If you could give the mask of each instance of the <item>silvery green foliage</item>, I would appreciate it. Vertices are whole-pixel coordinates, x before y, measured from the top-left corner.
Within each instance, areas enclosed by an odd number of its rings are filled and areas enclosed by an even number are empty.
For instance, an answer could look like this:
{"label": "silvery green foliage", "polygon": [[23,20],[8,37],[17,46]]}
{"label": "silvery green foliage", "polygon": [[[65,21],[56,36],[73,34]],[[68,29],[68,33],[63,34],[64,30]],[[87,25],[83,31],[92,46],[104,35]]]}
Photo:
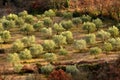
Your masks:
{"label": "silvery green foliage", "polygon": [[38,22],[33,25],[33,26],[36,31],[40,31],[40,30],[44,25],[42,21],[38,21]]}
{"label": "silvery green foliage", "polygon": [[73,35],[71,31],[65,31],[60,34],[66,37],[66,41],[69,43],[71,43],[69,42],[73,40]]}
{"label": "silvery green foliage", "polygon": [[96,55],[102,53],[102,49],[98,47],[92,47],[94,48],[90,48],[90,54],[92,55]]}
{"label": "silvery green foliage", "polygon": [[98,19],[94,19],[92,22],[96,25],[97,30],[102,27],[103,23],[101,19],[97,18]]}
{"label": "silvery green foliage", "polygon": [[41,68],[41,72],[45,74],[48,74],[52,72],[54,68],[55,67],[50,64],[47,64],[49,65],[43,66]]}
{"label": "silvery green foliage", "polygon": [[32,56],[30,50],[26,49],[25,49],[19,53],[20,59],[24,59],[22,60],[27,59],[25,60],[29,59],[32,59]]}
{"label": "silvery green foliage", "polygon": [[33,45],[31,48],[30,46],[30,51],[33,57],[39,57],[39,55],[43,53],[43,48],[40,44],[37,44]]}
{"label": "silvery green foliage", "polygon": [[61,24],[62,25],[64,29],[68,30],[72,28],[74,26],[71,20],[67,20],[69,21],[62,21]]}
{"label": "silvery green foliage", "polygon": [[13,67],[15,72],[19,73],[23,67],[23,65],[19,63],[16,63],[16,65],[15,63]]}
{"label": "silvery green foliage", "polygon": [[73,75],[77,74],[79,71],[76,66],[77,65],[70,65],[66,66],[66,71],[67,73],[71,73]]}
{"label": "silvery green foliage", "polygon": [[43,44],[42,44],[45,51],[49,51],[47,52],[54,50],[56,46],[55,42],[52,40],[44,40]]}
{"label": "silvery green foliage", "polygon": [[43,21],[45,26],[50,27],[53,23],[52,19],[48,17],[46,17],[46,19],[45,17]]}
{"label": "silvery green foliage", "polygon": [[15,20],[15,22],[16,26],[21,27],[25,24],[23,23],[25,23],[23,18],[19,17],[19,18]]}
{"label": "silvery green foliage", "polygon": [[17,39],[13,44],[12,46],[12,50],[15,52],[18,52],[24,49],[24,44],[21,40]]}
{"label": "silvery green foliage", "polygon": [[82,19],[83,22],[86,22],[91,21],[92,17],[88,15],[82,15],[81,19]]}
{"label": "silvery green foliage", "polygon": [[4,29],[2,23],[0,23],[0,34],[3,30],[4,32]]}
{"label": "silvery green foliage", "polygon": [[90,22],[84,22],[82,27],[83,29],[84,30],[85,30],[89,33],[94,32],[96,29],[96,25],[94,23]]}
{"label": "silvery green foliage", "polygon": [[51,9],[49,10],[44,12],[44,15],[47,17],[53,17],[57,14]]}
{"label": "silvery green foliage", "polygon": [[6,19],[9,20],[17,20],[18,18],[19,17],[15,14],[10,14],[6,16]]}
{"label": "silvery green foliage", "polygon": [[120,38],[119,37],[117,38],[112,38],[107,41],[110,42],[112,44],[113,48],[113,49],[118,50],[120,49]]}
{"label": "silvery green foliage", "polygon": [[15,24],[15,21],[11,20],[8,20],[4,19],[2,22],[3,28],[6,29],[10,29],[17,26]]}
{"label": "silvery green foliage", "polygon": [[41,29],[41,33],[47,38],[50,38],[52,35],[52,28],[45,28],[45,27]]}
{"label": "silvery green foliage", "polygon": [[59,54],[62,55],[67,55],[68,53],[68,51],[62,47],[61,47],[59,51]]}
{"label": "silvery green foliage", "polygon": [[88,44],[95,44],[96,42],[96,35],[94,34],[89,34],[85,36],[85,39]]}
{"label": "silvery green foliage", "polygon": [[54,35],[53,38],[53,40],[57,46],[58,47],[63,46],[61,45],[67,44],[66,39],[66,37],[62,35]]}
{"label": "silvery green foliage", "polygon": [[77,18],[73,18],[72,20],[73,24],[77,26],[78,27],[80,23],[81,25],[82,21],[79,17]]}
{"label": "silvery green foliage", "polygon": [[112,35],[110,36],[115,37],[119,35],[119,29],[115,26],[111,27],[108,29],[108,32]]}
{"label": "silvery green foliage", "polygon": [[108,42],[105,42],[103,46],[103,50],[107,52],[111,51],[113,48],[112,44]]}
{"label": "silvery green foliage", "polygon": [[23,12],[18,13],[18,16],[24,18],[28,15],[28,12],[24,10]]}
{"label": "silvery green foliage", "polygon": [[46,53],[45,52],[44,57],[46,60],[51,62],[57,60],[57,55],[53,53]]}
{"label": "silvery green foliage", "polygon": [[0,35],[3,41],[5,42],[9,42],[11,38],[11,35],[9,31],[6,30],[2,32],[1,31]]}
{"label": "silvery green foliage", "polygon": [[33,27],[33,25],[25,23],[21,29],[21,31],[22,31],[26,34],[28,35],[29,34],[35,31]]}
{"label": "silvery green foliage", "polygon": [[25,22],[31,24],[34,22],[34,16],[31,15],[27,15],[25,18]]}
{"label": "silvery green foliage", "polygon": [[99,30],[101,31],[98,31],[97,36],[98,37],[103,41],[105,41],[110,38],[111,34],[110,33],[103,30]]}
{"label": "silvery green foliage", "polygon": [[61,32],[65,30],[62,26],[61,24],[55,23],[53,26],[53,28],[56,32],[58,35],[60,31]]}
{"label": "silvery green foliage", "polygon": [[29,47],[33,45],[34,43],[35,45],[35,36],[30,36],[26,37],[23,37],[21,41],[23,42],[25,47]]}
{"label": "silvery green foliage", "polygon": [[78,50],[82,50],[87,48],[86,43],[86,41],[81,39],[82,40],[75,40],[74,43],[74,47]]}
{"label": "silvery green foliage", "polygon": [[63,14],[63,18],[66,19],[71,19],[73,16],[74,15],[70,12],[64,12]]}
{"label": "silvery green foliage", "polygon": [[9,53],[7,56],[7,61],[13,64],[21,62],[20,61],[20,59],[18,53]]}

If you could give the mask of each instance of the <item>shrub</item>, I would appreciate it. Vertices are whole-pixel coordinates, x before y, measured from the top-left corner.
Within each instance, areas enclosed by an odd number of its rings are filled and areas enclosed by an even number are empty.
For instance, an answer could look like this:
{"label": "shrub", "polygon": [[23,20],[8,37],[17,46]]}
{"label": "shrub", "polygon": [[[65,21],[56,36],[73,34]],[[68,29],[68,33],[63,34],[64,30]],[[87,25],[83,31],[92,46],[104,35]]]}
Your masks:
{"label": "shrub", "polygon": [[86,42],[89,44],[95,44],[96,42],[96,38],[95,34],[88,34],[85,38]]}
{"label": "shrub", "polygon": [[68,30],[72,28],[73,26],[73,24],[71,20],[67,20],[69,21],[62,21],[61,24],[62,25],[64,29]]}
{"label": "shrub", "polygon": [[91,19],[91,16],[87,15],[82,15],[82,17],[81,18],[83,22],[86,22],[91,21],[92,17]]}
{"label": "shrub", "polygon": [[73,75],[77,74],[79,71],[75,65],[69,65],[67,66],[66,67],[66,71],[67,73],[71,73]]}
{"label": "shrub", "polygon": [[96,25],[94,23],[90,22],[85,22],[82,27],[83,27],[83,30],[86,30],[88,33],[93,32],[96,30]]}
{"label": "shrub", "polygon": [[52,28],[45,28],[45,27],[41,29],[41,33],[45,36],[43,37],[50,38],[52,35]]}
{"label": "shrub", "polygon": [[25,22],[31,24],[34,22],[34,17],[31,15],[27,15],[25,18]]}
{"label": "shrub", "polygon": [[52,61],[58,60],[57,59],[57,58],[56,54],[52,53],[46,53],[45,52],[44,57],[46,60],[51,62]]}
{"label": "shrub", "polygon": [[22,40],[17,39],[13,44],[12,46],[12,50],[15,52],[17,52],[21,51],[24,47],[24,44],[20,41]]}
{"label": "shrub", "polygon": [[22,51],[21,51],[19,55],[21,59],[27,59],[25,60],[29,59],[32,59],[32,54],[31,56],[30,50],[26,49]]}
{"label": "shrub", "polygon": [[15,72],[19,73],[23,67],[23,65],[19,63],[16,64],[15,63],[13,67]]}
{"label": "shrub", "polygon": [[112,35],[110,36],[115,37],[119,35],[119,29],[115,26],[111,27],[108,29],[108,32]]}
{"label": "shrub", "polygon": [[0,23],[0,34],[3,30],[4,32],[4,29],[2,23]]}
{"label": "shrub", "polygon": [[52,40],[44,40],[44,43],[42,44],[45,51],[52,52],[50,51],[54,50],[55,46],[56,46],[54,41]]}
{"label": "shrub", "polygon": [[55,67],[50,64],[49,64],[45,66],[42,66],[41,69],[41,73],[48,74],[50,74],[53,70],[54,68]]}
{"label": "shrub", "polygon": [[72,20],[73,24],[77,26],[78,27],[81,22],[82,24],[82,20],[78,17],[79,18],[73,18]]}
{"label": "shrub", "polygon": [[63,18],[66,19],[71,19],[73,16],[74,15],[70,12],[64,12],[63,14]]}
{"label": "shrub", "polygon": [[81,39],[82,40],[75,40],[74,45],[74,47],[78,50],[83,50],[87,48],[86,43],[86,41]]}
{"label": "shrub", "polygon": [[53,17],[57,14],[51,9],[49,10],[44,12],[45,16],[49,17]]}
{"label": "shrub", "polygon": [[6,30],[4,31],[0,34],[2,39],[5,43],[10,41],[11,37],[11,35],[9,31]]}
{"label": "shrub", "polygon": [[102,21],[102,20],[98,18],[92,21],[96,26],[97,30],[102,27],[103,22]]}
{"label": "shrub", "polygon": [[101,30],[97,33],[97,37],[98,37],[103,41],[105,41],[110,38],[111,34],[103,30]]}
{"label": "shrub", "polygon": [[10,29],[14,27],[15,27],[15,21],[10,20],[12,21],[7,20],[3,20],[2,23],[2,24],[5,30],[6,29]]}
{"label": "shrub", "polygon": [[103,50],[107,52],[111,51],[113,48],[112,44],[107,42],[105,42],[103,46]]}
{"label": "shrub", "polygon": [[24,18],[28,15],[28,12],[24,10],[23,12],[18,13],[18,16]]}
{"label": "shrub", "polygon": [[53,70],[51,74],[49,75],[48,80],[72,80],[64,71],[60,69],[61,70]]}
{"label": "shrub", "polygon": [[65,31],[60,34],[66,37],[66,40],[69,44],[73,39],[73,35],[71,31]]}
{"label": "shrub", "polygon": [[102,53],[102,52],[101,48],[97,47],[92,47],[94,48],[90,48],[90,54],[92,55],[96,55]]}
{"label": "shrub", "polygon": [[33,25],[33,26],[36,31],[40,31],[40,30],[44,25],[42,21],[38,21],[38,22]]}
{"label": "shrub", "polygon": [[53,23],[52,19],[50,18],[44,18],[43,22],[44,20],[44,25],[48,27],[50,27]]}
{"label": "shrub", "polygon": [[19,18],[15,20],[15,24],[19,27],[22,27],[24,24],[24,20],[21,18]]}
{"label": "shrub", "polygon": [[57,46],[58,47],[62,46],[63,44],[67,44],[66,39],[66,37],[61,35],[54,35],[53,38],[53,40]]}
{"label": "shrub", "polygon": [[61,24],[59,24],[55,23],[53,27],[53,28],[56,32],[58,35],[60,31],[61,32],[65,30]]}
{"label": "shrub", "polygon": [[35,36],[30,36],[26,37],[23,37],[21,41],[23,42],[25,47],[29,47],[33,45],[34,43],[35,45]]}
{"label": "shrub", "polygon": [[33,57],[39,57],[40,54],[43,53],[43,47],[40,45],[37,44],[33,45],[31,48],[30,46],[30,51]]}
{"label": "shrub", "polygon": [[61,47],[59,51],[59,54],[62,55],[67,55],[68,53],[68,51],[62,47]]}
{"label": "shrub", "polygon": [[21,28],[21,32],[22,31],[28,35],[32,32],[34,32],[34,30],[33,25],[29,24],[23,24],[25,25]]}
{"label": "shrub", "polygon": [[9,20],[17,20],[18,18],[19,17],[15,14],[10,14],[6,16],[6,19]]}

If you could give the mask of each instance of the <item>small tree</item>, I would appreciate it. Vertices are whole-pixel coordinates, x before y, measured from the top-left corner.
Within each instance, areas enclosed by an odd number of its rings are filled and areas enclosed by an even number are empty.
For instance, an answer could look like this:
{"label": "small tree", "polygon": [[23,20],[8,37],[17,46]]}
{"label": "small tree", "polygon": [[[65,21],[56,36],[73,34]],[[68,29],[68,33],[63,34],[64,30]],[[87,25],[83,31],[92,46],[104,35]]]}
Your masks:
{"label": "small tree", "polygon": [[19,17],[15,14],[10,14],[6,16],[6,19],[9,20],[17,20],[18,18]]}
{"label": "small tree", "polygon": [[73,16],[74,15],[70,12],[64,12],[63,14],[63,18],[66,19],[71,19]]}
{"label": "small tree", "polygon": [[23,37],[21,41],[23,42],[25,47],[29,47],[33,45],[34,43],[35,45],[35,36],[30,36],[26,37]]}
{"label": "small tree", "polygon": [[11,35],[9,31],[6,30],[1,33],[1,37],[4,42],[5,43],[10,41],[11,37]]}
{"label": "small tree", "polygon": [[39,57],[40,54],[43,53],[43,47],[40,45],[37,44],[33,45],[31,48],[30,46],[30,51],[33,57]]}
{"label": "small tree", "polygon": [[18,13],[18,16],[24,18],[28,15],[28,12],[24,10],[23,12]]}
{"label": "small tree", "polygon": [[11,20],[10,21],[8,20],[3,20],[2,23],[4,29],[10,29],[14,27],[15,27],[15,21]]}
{"label": "small tree", "polygon": [[99,37],[103,42],[110,38],[111,34],[110,33],[103,30],[101,30],[97,33],[97,37]]}
{"label": "small tree", "polygon": [[40,30],[44,25],[42,21],[38,21],[38,22],[33,25],[33,26],[36,31],[40,31]]}
{"label": "small tree", "polygon": [[66,39],[66,37],[61,35],[54,35],[53,38],[53,40],[57,46],[57,47],[61,48],[59,47],[63,45],[63,44],[67,44]]}
{"label": "small tree", "polygon": [[19,27],[22,27],[24,24],[24,19],[19,17],[19,18],[15,20],[15,24]]}
{"label": "small tree", "polygon": [[0,33],[4,31],[4,29],[2,23],[0,23]]}
{"label": "small tree", "polygon": [[50,62],[57,60],[57,58],[56,54],[52,53],[45,53],[44,56],[45,59]]}
{"label": "small tree", "polygon": [[61,32],[65,30],[61,24],[59,24],[55,23],[53,27],[54,30],[56,31],[57,35]]}
{"label": "small tree", "polygon": [[48,74],[50,74],[53,70],[54,68],[55,67],[50,64],[49,64],[45,66],[42,66],[41,69],[41,73]]}
{"label": "small tree", "polygon": [[92,17],[88,15],[82,15],[81,19],[82,19],[83,22],[86,22],[91,21]]}
{"label": "small tree", "polygon": [[31,56],[30,50],[26,49],[22,51],[21,51],[19,55],[21,59],[27,59],[25,60],[29,59],[32,59],[32,54]]}
{"label": "small tree", "polygon": [[96,26],[96,27],[98,31],[100,27],[101,28],[103,24],[102,20],[98,18],[92,21]]}
{"label": "small tree", "polygon": [[44,43],[42,44],[45,51],[51,52],[51,51],[55,49],[56,46],[54,41],[52,40],[44,40]]}
{"label": "small tree", "polygon": [[90,54],[92,55],[96,55],[102,53],[102,52],[101,48],[97,47],[92,47],[94,48],[90,48]]}
{"label": "small tree", "polygon": [[25,25],[21,28],[21,32],[22,31],[28,35],[32,32],[34,32],[34,30],[33,25],[29,24],[23,24]]}
{"label": "small tree", "polygon": [[59,51],[59,54],[62,55],[67,55],[68,53],[68,51],[62,47],[61,47]]}
{"label": "small tree", "polygon": [[77,26],[78,27],[80,26],[78,25],[82,23],[82,21],[79,17],[77,18],[73,18],[72,20],[73,24]]}
{"label": "small tree", "polygon": [[45,27],[41,29],[41,33],[45,36],[44,37],[48,38],[52,37],[52,28],[45,28]]}
{"label": "small tree", "polygon": [[31,15],[27,15],[25,18],[25,22],[31,24],[34,22],[34,17]]}
{"label": "small tree", "polygon": [[12,48],[12,49],[14,52],[18,52],[24,49],[24,44],[21,42],[22,41],[18,39],[13,43]]}
{"label": "small tree", "polygon": [[2,50],[2,45],[4,41],[3,40],[0,35],[0,47]]}
{"label": "small tree", "polygon": [[111,51],[113,48],[112,44],[107,42],[105,42],[103,46],[103,50],[107,52]]}
{"label": "small tree", "polygon": [[50,18],[44,18],[43,22],[44,20],[44,25],[48,27],[50,27],[53,23],[52,19]]}
{"label": "small tree", "polygon": [[67,20],[69,21],[62,21],[61,24],[62,25],[64,29],[68,30],[73,27],[73,24],[71,20]]}
{"label": "small tree", "polygon": [[80,51],[86,49],[87,48],[86,43],[86,41],[81,39],[82,40],[75,40],[74,45],[75,48]]}
{"label": "small tree", "polygon": [[66,72],[71,73],[73,75],[77,74],[79,71],[75,65],[68,65],[70,66],[66,66]]}
{"label": "small tree", "polygon": [[96,30],[96,25],[94,23],[90,22],[85,22],[82,27],[83,27],[83,30],[86,30],[88,33],[93,32]]}
{"label": "small tree", "polygon": [[44,12],[45,16],[50,17],[51,17],[51,18],[55,16],[57,14],[51,9],[49,10]]}
{"label": "small tree", "polygon": [[96,42],[96,38],[95,34],[88,34],[85,38],[86,42],[89,44],[95,44]]}
{"label": "small tree", "polygon": [[71,43],[71,42],[73,39],[73,35],[71,31],[65,31],[60,34],[66,37],[66,41],[69,43]]}
{"label": "small tree", "polygon": [[111,27],[108,29],[108,32],[112,35],[110,36],[115,37],[119,35],[119,29],[115,26]]}

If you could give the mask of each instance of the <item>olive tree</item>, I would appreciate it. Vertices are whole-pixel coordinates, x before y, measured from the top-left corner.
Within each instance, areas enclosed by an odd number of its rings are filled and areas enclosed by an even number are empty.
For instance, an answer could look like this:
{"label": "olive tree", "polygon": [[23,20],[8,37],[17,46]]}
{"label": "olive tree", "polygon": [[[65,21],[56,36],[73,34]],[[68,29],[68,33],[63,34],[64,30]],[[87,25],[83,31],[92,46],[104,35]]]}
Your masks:
{"label": "olive tree", "polygon": [[59,51],[59,54],[62,55],[67,55],[68,53],[68,51],[62,47],[61,47]]}
{"label": "olive tree", "polygon": [[74,45],[75,49],[80,50],[78,51],[85,50],[87,48],[86,41],[81,39],[82,40],[76,40],[74,41]]}
{"label": "olive tree", "polygon": [[79,17],[77,18],[73,18],[72,20],[73,24],[77,26],[78,27],[80,23],[81,25],[82,21]]}
{"label": "olive tree", "polygon": [[88,15],[82,15],[81,18],[83,22],[86,22],[91,21],[92,17]]}
{"label": "olive tree", "polygon": [[12,48],[12,49],[14,52],[18,52],[24,49],[24,43],[19,39],[18,39],[13,43]]}
{"label": "olive tree", "polygon": [[110,33],[103,30],[99,30],[101,31],[98,31],[97,36],[98,37],[103,41],[105,41],[110,38],[111,34]]}
{"label": "olive tree", "polygon": [[0,35],[0,47],[2,50],[2,45],[4,41],[3,40]]}
{"label": "olive tree", "polygon": [[56,46],[60,48],[63,44],[67,44],[66,39],[66,37],[62,35],[54,35],[53,38],[54,43],[55,41]]}
{"label": "olive tree", "polygon": [[2,23],[0,23],[0,32],[1,34],[4,30]]}
{"label": "olive tree", "polygon": [[36,58],[36,57],[40,57],[38,56],[43,53],[43,47],[41,45],[37,44],[33,45],[31,48],[30,46],[30,51],[32,55],[32,56]]}
{"label": "olive tree", "polygon": [[34,17],[31,15],[27,15],[25,18],[25,22],[31,24],[34,22]]}
{"label": "olive tree", "polygon": [[6,30],[4,31],[0,34],[1,37],[4,42],[5,43],[10,41],[11,37],[11,35],[9,31]]}
{"label": "olive tree", "polygon": [[21,29],[21,31],[22,31],[26,34],[28,35],[33,32],[35,31],[33,27],[33,25],[29,24],[26,23],[26,25],[25,23]]}
{"label": "olive tree", "polygon": [[58,60],[57,59],[57,58],[56,54],[52,53],[46,53],[45,52],[44,57],[46,60],[51,62],[52,61]]}
{"label": "olive tree", "polygon": [[94,48],[90,48],[90,54],[92,55],[96,55],[102,53],[102,49],[98,47],[92,47]]}
{"label": "olive tree", "polygon": [[71,43],[71,42],[73,39],[73,35],[71,31],[65,31],[60,34],[66,37],[66,39],[67,43]]}
{"label": "olive tree", "polygon": [[119,35],[119,29],[115,26],[111,27],[108,29],[108,32],[112,35],[110,36],[115,37]]}
{"label": "olive tree", "polygon": [[38,22],[33,25],[33,26],[36,31],[40,31],[41,29],[44,25],[42,21],[38,21]]}
{"label": "olive tree", "polygon": [[77,74],[79,71],[79,69],[77,69],[76,65],[69,65],[67,66],[66,67],[66,71],[67,73],[71,73],[73,75]]}
{"label": "olive tree", "polygon": [[25,10],[22,12],[18,13],[18,16],[23,18],[24,19],[28,14],[29,13]]}
{"label": "olive tree", "polygon": [[25,22],[24,19],[19,17],[19,18],[15,20],[15,24],[19,27],[22,27],[23,26]]}
{"label": "olive tree", "polygon": [[82,27],[84,31],[85,29],[88,33],[93,32],[96,30],[96,25],[94,23],[90,22],[86,22],[82,24],[84,25]]}
{"label": "olive tree", "polygon": [[107,52],[111,51],[113,48],[112,44],[108,42],[105,42],[103,46],[103,50]]}
{"label": "olive tree", "polygon": [[41,67],[41,73],[48,74],[49,74],[54,70],[54,66],[50,64],[46,65]]}
{"label": "olive tree", "polygon": [[53,26],[54,31],[58,34],[57,35],[61,32],[65,30],[61,24],[55,23]]}
{"label": "olive tree", "polygon": [[85,36],[85,39],[88,44],[95,44],[96,42],[96,38],[95,34],[89,34]]}
{"label": "olive tree", "polygon": [[48,17],[49,18],[44,18],[43,23],[44,21],[44,25],[47,27],[50,27],[53,23],[52,19]]}
{"label": "olive tree", "polygon": [[29,59],[32,59],[32,56],[30,50],[26,49],[24,50],[19,53],[20,59],[24,59],[22,60],[27,59],[25,60]]}
{"label": "olive tree", "polygon": [[72,28],[73,26],[73,24],[71,20],[67,20],[69,21],[62,21],[61,24],[62,25],[64,29],[68,30]]}
{"label": "olive tree", "polygon": [[100,27],[101,28],[103,24],[102,20],[98,18],[92,21],[96,26],[96,27],[98,31]]}
{"label": "olive tree", "polygon": [[48,38],[52,37],[52,28],[45,28],[45,27],[41,29],[41,33],[42,33],[44,37]]}
{"label": "olive tree", "polygon": [[66,19],[71,19],[73,16],[74,15],[70,12],[64,12],[63,14],[63,18]]}
{"label": "olive tree", "polygon": [[52,40],[44,40],[43,44],[42,44],[45,51],[50,52],[55,49],[56,45],[54,41]]}
{"label": "olive tree", "polygon": [[44,15],[48,17],[52,17],[51,18],[55,16],[57,14],[51,9],[49,10],[44,12]]}
{"label": "olive tree", "polygon": [[14,27],[15,27],[15,21],[11,20],[10,21],[8,20],[3,20],[2,23],[4,29],[10,29]]}
{"label": "olive tree", "polygon": [[17,20],[18,18],[19,17],[15,14],[10,14],[6,16],[6,19],[9,20]]}

